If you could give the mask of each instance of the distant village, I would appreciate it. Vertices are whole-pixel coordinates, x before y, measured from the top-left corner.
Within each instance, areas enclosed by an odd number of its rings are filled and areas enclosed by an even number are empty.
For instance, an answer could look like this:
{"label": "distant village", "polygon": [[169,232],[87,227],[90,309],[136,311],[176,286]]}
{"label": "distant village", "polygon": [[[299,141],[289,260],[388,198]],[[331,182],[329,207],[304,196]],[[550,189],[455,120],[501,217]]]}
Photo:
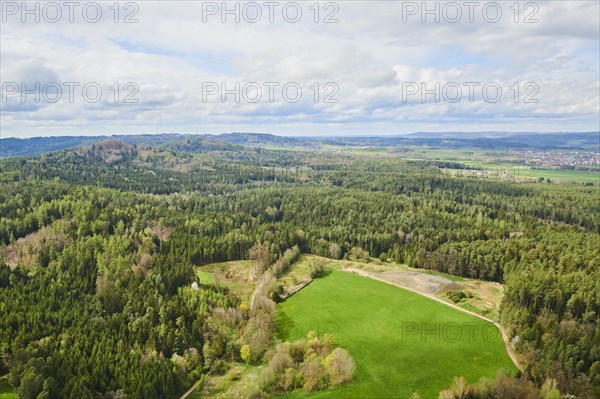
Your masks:
{"label": "distant village", "polygon": [[507,155],[517,157],[524,160],[527,164],[539,166],[580,166],[584,165],[591,166],[600,166],[600,152],[582,151],[509,151]]}

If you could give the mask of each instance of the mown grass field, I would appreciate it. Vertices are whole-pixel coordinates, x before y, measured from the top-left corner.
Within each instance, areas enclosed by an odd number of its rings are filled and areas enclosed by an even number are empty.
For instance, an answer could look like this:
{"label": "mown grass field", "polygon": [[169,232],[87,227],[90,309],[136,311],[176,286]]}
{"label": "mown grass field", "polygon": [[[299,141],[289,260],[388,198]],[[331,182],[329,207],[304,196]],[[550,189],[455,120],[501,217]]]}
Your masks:
{"label": "mown grass field", "polygon": [[536,169],[531,174],[532,177],[538,178],[543,177],[552,181],[562,183],[568,182],[600,184],[600,173],[589,172],[578,170],[545,169]]}
{"label": "mown grass field", "polygon": [[437,398],[439,391],[449,386],[454,376],[462,375],[470,381],[476,381],[483,377],[495,377],[500,368],[516,373],[516,369],[505,350],[499,331],[491,324],[409,291],[384,283],[337,270],[329,270],[326,276],[316,280],[310,285],[278,306],[278,337],[283,340],[293,340],[305,335],[310,330],[316,330],[320,335],[329,332],[334,333],[338,343],[349,350],[356,362],[357,368],[353,383],[316,393],[293,392],[285,397],[292,398],[408,398],[416,391],[424,398]]}

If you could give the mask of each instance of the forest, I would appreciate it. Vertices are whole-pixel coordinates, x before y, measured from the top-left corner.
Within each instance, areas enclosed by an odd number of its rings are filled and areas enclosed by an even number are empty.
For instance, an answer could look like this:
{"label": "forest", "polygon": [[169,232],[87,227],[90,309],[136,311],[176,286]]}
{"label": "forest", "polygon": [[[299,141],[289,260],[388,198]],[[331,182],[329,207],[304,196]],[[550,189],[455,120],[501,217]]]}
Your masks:
{"label": "forest", "polygon": [[[242,360],[242,351],[258,357],[272,344],[272,332],[255,331],[262,313],[272,312],[268,289],[261,293],[261,284],[269,285],[267,268],[275,274],[301,252],[339,259],[350,256],[391,260],[414,267],[506,284],[499,318],[524,362],[523,380],[540,390],[550,378],[561,392],[581,398],[600,398],[600,214],[598,185],[505,181],[447,175],[433,162],[403,160],[399,158],[260,148],[207,139],[174,137],[171,141],[129,143],[107,140],[45,154],[0,160],[0,375],[7,374],[20,398],[177,398],[206,373],[223,371],[225,359]],[[199,282],[193,269],[205,264],[249,258],[265,264],[256,283],[260,301],[250,306],[226,288]]]}

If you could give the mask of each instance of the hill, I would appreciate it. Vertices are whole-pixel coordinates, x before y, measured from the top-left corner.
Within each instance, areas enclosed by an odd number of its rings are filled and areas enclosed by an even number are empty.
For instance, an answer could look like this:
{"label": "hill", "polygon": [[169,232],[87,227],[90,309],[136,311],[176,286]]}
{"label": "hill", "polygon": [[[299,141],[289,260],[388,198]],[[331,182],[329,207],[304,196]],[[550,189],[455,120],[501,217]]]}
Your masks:
{"label": "hill", "polygon": [[163,134],[92,136],[72,136],[40,137],[24,139],[12,138],[0,138],[0,158],[36,155],[91,144],[100,141],[110,139],[122,141],[131,145],[135,144],[156,145],[188,139],[194,140],[205,139],[252,147],[299,147],[309,149],[319,148],[323,146],[374,147],[402,147],[413,146],[456,149],[475,148],[481,149],[544,150],[577,150],[596,151],[600,144],[599,132],[577,133],[565,133],[543,134],[543,141],[541,133],[478,133],[417,133],[399,136],[352,136],[324,137],[312,136],[300,137],[282,136],[260,133],[227,133],[215,135],[197,134]]}

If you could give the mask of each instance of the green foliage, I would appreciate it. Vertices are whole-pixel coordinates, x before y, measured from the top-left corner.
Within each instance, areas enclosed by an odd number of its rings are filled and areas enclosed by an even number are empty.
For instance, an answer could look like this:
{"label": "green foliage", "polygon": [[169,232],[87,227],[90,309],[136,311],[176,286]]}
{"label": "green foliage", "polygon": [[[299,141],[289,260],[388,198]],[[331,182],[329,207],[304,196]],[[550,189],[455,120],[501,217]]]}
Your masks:
{"label": "green foliage", "polygon": [[6,379],[6,376],[0,378],[0,399],[16,399],[16,393],[13,389],[11,385],[10,385],[7,377]]}
{"label": "green foliage", "polygon": [[540,399],[548,399],[548,394],[553,398],[561,399],[561,395],[559,391],[554,388],[551,392],[541,392],[536,388],[532,382],[522,378],[518,379],[499,373],[494,381],[485,378],[476,384],[469,384],[465,378],[461,377],[455,377],[451,387],[440,392],[439,399]]}
{"label": "green foliage", "polygon": [[[513,183],[448,177],[433,163],[308,152],[280,151],[241,147],[203,138],[162,137],[125,145],[113,142],[26,158],[0,160],[0,332],[2,371],[11,370],[13,385],[25,395],[57,395],[61,397],[128,394],[130,398],[177,397],[202,372],[226,358],[237,358],[242,345],[249,344],[256,359],[271,345],[277,288],[272,282],[303,252],[367,262],[375,258],[451,274],[506,283],[505,297],[500,310],[503,322],[526,363],[526,375],[540,386],[546,378],[556,379],[557,389],[586,398],[600,395],[598,333],[600,262],[598,255],[600,216],[597,186]],[[194,289],[193,265],[244,259],[251,255],[256,261],[256,278],[262,289],[248,313],[236,313],[240,300],[222,288],[198,282]],[[31,262],[22,261],[19,253],[26,254]],[[43,237],[44,228],[56,234]]]}
{"label": "green foliage", "polygon": [[313,330],[308,332],[307,339],[277,344],[275,351],[266,352],[265,359],[269,364],[262,370],[259,380],[259,387],[264,391],[276,393],[290,392],[296,388],[301,388],[308,392],[321,390],[330,385],[338,385],[352,380],[355,369],[354,361],[347,351],[336,346],[332,336],[326,335],[320,339]]}
{"label": "green foliage", "polygon": [[448,296],[447,297],[455,303],[457,303],[466,298],[468,296],[462,291],[449,291],[446,295]]}
{"label": "green foliage", "polygon": [[[193,350],[200,351],[211,334],[205,323],[207,306],[233,306],[237,304],[224,293],[208,286],[197,292],[190,288],[193,277],[192,265],[174,254],[172,241],[143,246],[147,238],[156,239],[150,229],[158,215],[152,208],[161,204],[126,194],[101,190],[91,190],[84,187],[71,190],[71,194],[52,200],[61,213],[60,217],[69,220],[64,232],[71,242],[60,251],[51,251],[48,265],[35,268],[33,273],[20,266],[12,270],[0,260],[0,332],[3,343],[8,343],[4,363],[11,366],[11,380],[21,398],[50,397],[95,397],[95,392],[109,393],[121,390],[130,397],[178,397],[192,380],[187,375],[200,366],[200,358],[193,355]],[[153,258],[152,268],[140,272],[135,266],[145,254]],[[172,357],[176,354],[183,355],[184,367],[175,371]],[[42,209],[48,205],[36,201]],[[40,188],[43,193],[52,186]]]}
{"label": "green foliage", "polygon": [[325,268],[324,261],[321,259],[314,259],[310,261],[309,266],[309,274],[311,278],[316,278],[322,276],[324,272],[324,266]]}
{"label": "green foliage", "polygon": [[251,350],[250,345],[247,344],[243,344],[240,350],[240,355],[243,361],[247,363],[250,363],[252,359],[251,354]]}

